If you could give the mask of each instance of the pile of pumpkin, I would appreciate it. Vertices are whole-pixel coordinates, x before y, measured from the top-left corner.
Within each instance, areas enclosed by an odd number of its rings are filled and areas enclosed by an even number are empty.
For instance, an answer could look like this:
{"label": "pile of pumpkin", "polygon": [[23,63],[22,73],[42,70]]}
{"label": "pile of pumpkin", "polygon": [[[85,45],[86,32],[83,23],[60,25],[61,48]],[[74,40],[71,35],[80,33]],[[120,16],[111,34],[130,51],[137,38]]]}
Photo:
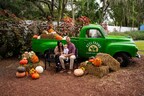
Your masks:
{"label": "pile of pumpkin", "polygon": [[111,71],[116,71],[120,69],[120,63],[118,61],[108,54],[104,53],[99,53],[94,57],[90,57],[87,61],[80,63],[80,64],[79,68],[74,70],[74,75],[77,76],[83,76],[85,74],[89,74],[97,76],[101,78],[102,77],[106,75]]}
{"label": "pile of pumpkin", "polygon": [[32,51],[29,52],[24,52],[21,57],[21,60],[19,62],[19,66],[17,68],[16,77],[21,78],[27,76],[29,76],[33,79],[38,79],[39,78],[41,73],[43,73],[43,66],[41,66],[45,64],[42,64],[42,63],[39,59],[37,55]]}
{"label": "pile of pumpkin", "polygon": [[33,36],[33,38],[38,39],[42,38],[45,39],[49,39],[62,40],[63,39],[62,36],[61,36],[55,32],[53,32],[49,33],[48,31],[44,30],[40,36],[36,35]]}

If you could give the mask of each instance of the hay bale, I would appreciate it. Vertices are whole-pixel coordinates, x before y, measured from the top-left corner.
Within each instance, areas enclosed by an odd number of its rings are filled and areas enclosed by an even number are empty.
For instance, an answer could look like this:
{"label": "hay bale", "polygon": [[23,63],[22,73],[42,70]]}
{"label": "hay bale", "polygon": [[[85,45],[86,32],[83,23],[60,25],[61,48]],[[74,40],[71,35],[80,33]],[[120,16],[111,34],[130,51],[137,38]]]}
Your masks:
{"label": "hay bale", "polygon": [[102,61],[102,65],[104,65],[109,66],[110,70],[115,71],[119,70],[120,68],[120,63],[110,55],[105,53],[99,53],[95,56],[101,59]]}
{"label": "hay bale", "polygon": [[87,70],[88,74],[94,75],[100,77],[100,78],[108,74],[109,72],[109,66],[103,66],[97,67],[92,64],[86,64],[88,65],[84,68]]}

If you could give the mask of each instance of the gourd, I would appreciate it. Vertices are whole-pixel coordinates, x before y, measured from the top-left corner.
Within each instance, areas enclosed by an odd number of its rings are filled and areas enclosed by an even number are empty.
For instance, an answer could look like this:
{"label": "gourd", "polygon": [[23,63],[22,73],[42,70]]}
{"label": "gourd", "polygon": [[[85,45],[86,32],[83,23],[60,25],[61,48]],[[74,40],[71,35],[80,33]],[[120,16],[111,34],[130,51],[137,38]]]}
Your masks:
{"label": "gourd", "polygon": [[52,28],[47,31],[50,33],[54,32],[54,31]]}
{"label": "gourd", "polygon": [[31,61],[32,63],[36,63],[39,62],[39,58],[35,55],[32,55],[31,57]]}
{"label": "gourd", "polygon": [[37,39],[38,37],[38,35],[34,35],[33,38]]}
{"label": "gourd", "polygon": [[93,59],[90,59],[87,61],[92,63],[94,61],[94,57]]}
{"label": "gourd", "polygon": [[[27,60],[29,57],[29,52],[25,51],[24,53]],[[23,57],[23,59],[24,59],[24,58]]]}
{"label": "gourd", "polygon": [[28,60],[25,58],[22,59],[22,61],[21,59],[19,63],[22,65],[24,65],[28,63]]}
{"label": "gourd", "polygon": [[21,73],[25,72],[26,70],[26,68],[22,66],[19,66],[17,69],[18,72]]}
{"label": "gourd", "polygon": [[95,58],[93,62],[91,63],[98,67],[102,64],[102,60],[99,58]]}
{"label": "gourd", "polygon": [[20,78],[25,76],[27,74],[25,72],[19,73],[21,72],[16,72],[16,77]]}
{"label": "gourd", "polygon": [[55,37],[56,40],[62,40],[62,37],[61,36],[57,34]]}
{"label": "gourd", "polygon": [[82,69],[84,72],[85,70],[85,68],[83,67],[79,68]]}
{"label": "gourd", "polygon": [[42,73],[44,69],[43,68],[42,66],[38,66],[34,69],[39,73]]}
{"label": "gourd", "polygon": [[34,73],[31,75],[32,79],[37,79],[41,76],[37,73],[38,72]]}
{"label": "gourd", "polygon": [[74,71],[74,75],[77,76],[82,76],[84,73],[85,72],[81,69],[75,69]]}
{"label": "gourd", "polygon": [[29,72],[31,76],[33,73],[36,73],[36,71],[33,67]]}

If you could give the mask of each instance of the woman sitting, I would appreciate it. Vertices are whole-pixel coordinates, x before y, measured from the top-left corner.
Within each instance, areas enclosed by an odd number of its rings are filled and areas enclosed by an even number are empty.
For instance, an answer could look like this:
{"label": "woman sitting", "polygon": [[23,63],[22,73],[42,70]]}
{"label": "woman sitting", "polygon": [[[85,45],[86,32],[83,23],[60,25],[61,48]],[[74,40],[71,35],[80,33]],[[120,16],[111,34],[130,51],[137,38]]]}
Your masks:
{"label": "woman sitting", "polygon": [[57,45],[54,50],[55,56],[56,70],[57,72],[60,71],[61,67],[60,69],[61,66],[59,58],[60,55],[63,54],[64,49],[63,45],[61,41],[59,41],[58,40]]}

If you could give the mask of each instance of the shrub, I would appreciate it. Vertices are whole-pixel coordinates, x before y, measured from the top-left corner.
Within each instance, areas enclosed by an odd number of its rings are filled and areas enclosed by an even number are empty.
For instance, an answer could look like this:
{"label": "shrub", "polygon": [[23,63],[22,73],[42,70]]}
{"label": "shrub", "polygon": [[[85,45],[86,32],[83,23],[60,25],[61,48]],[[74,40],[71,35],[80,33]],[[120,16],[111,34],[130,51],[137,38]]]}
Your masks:
{"label": "shrub", "polygon": [[130,36],[135,40],[144,40],[144,32],[142,31],[134,31],[130,32],[112,32],[107,34],[109,35],[122,36]]}
{"label": "shrub", "polygon": [[1,58],[10,57],[15,55],[19,55],[25,51],[27,51],[31,50],[31,42],[32,36],[37,32],[31,30],[34,29],[33,27],[31,28],[23,23],[22,24],[18,21],[19,22],[15,21],[7,20],[5,21],[0,21],[0,26],[1,24],[0,29],[0,60]]}

